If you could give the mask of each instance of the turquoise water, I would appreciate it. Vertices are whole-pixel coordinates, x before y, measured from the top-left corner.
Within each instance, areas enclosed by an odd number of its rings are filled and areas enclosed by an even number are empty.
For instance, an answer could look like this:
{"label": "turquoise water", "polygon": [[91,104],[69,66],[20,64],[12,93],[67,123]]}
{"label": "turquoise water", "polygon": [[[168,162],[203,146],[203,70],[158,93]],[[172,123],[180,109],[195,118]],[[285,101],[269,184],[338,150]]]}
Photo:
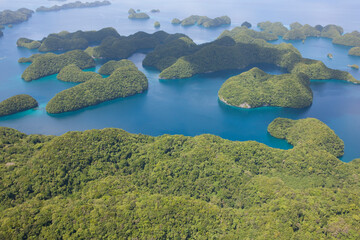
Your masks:
{"label": "turquoise water", "polygon": [[[26,133],[59,134],[72,130],[84,130],[96,128],[115,127],[134,133],[141,133],[156,136],[163,134],[181,134],[191,136],[207,133],[215,134],[227,139],[236,140],[255,140],[271,146],[286,149],[292,147],[284,141],[276,139],[267,134],[267,125],[277,117],[286,117],[294,119],[313,117],[320,119],[328,125],[344,140],[346,148],[342,160],[347,162],[360,156],[359,142],[360,130],[360,86],[335,80],[323,81],[312,81],[311,87],[314,93],[314,101],[311,107],[303,109],[270,108],[242,109],[227,106],[218,101],[217,94],[224,80],[245,70],[237,70],[198,75],[188,79],[174,80],[158,80],[159,71],[143,68],[141,63],[146,53],[136,53],[130,58],[149,78],[149,90],[142,94],[123,99],[119,99],[71,113],[49,116],[45,110],[46,103],[57,93],[76,84],[58,81],[55,75],[30,82],[24,82],[21,78],[21,74],[28,65],[17,63],[18,58],[31,55],[37,51],[15,47],[16,40],[20,37],[40,39],[52,32],[101,29],[110,26],[116,28],[121,35],[128,35],[139,31],[154,32],[153,22],[158,20],[161,24],[161,29],[170,33],[181,32],[190,36],[198,43],[214,40],[225,29],[230,29],[246,20],[255,24],[262,20],[281,21],[287,24],[297,21],[314,25],[319,24],[335,23],[341,25],[348,31],[356,30],[351,26],[360,26],[355,9],[359,9],[360,3],[349,1],[341,5],[327,1],[323,8],[314,7],[326,1],[309,2],[305,1],[301,6],[290,1],[274,1],[271,7],[267,1],[231,1],[222,1],[221,5],[207,1],[205,4],[195,2],[195,7],[190,5],[191,1],[184,1],[176,6],[172,2],[159,0],[136,4],[129,1],[114,1],[112,6],[89,9],[78,9],[47,13],[37,13],[27,22],[15,26],[11,29],[5,29],[4,37],[0,39],[0,101],[16,94],[27,93],[36,98],[40,104],[38,109],[0,118],[0,126],[6,126],[15,128]],[[329,39],[310,38],[304,44],[300,41],[290,41],[306,57],[321,60],[329,67],[349,71],[359,80],[360,73],[347,67],[348,64],[360,64],[360,57],[347,56],[348,47],[333,45]],[[173,26],[169,23],[173,17],[183,18],[191,14],[205,14],[211,17],[227,14],[233,19],[232,26],[211,30],[198,27],[187,27]],[[18,1],[2,0],[0,4],[0,10],[8,8],[28,7],[34,9],[41,5],[51,6],[56,2],[40,1]],[[131,21],[127,19],[127,10],[131,7],[148,11],[154,8],[160,8],[161,13],[151,14],[151,19],[147,21]],[[282,70],[267,66],[257,66],[269,73],[280,74]],[[331,52],[335,57],[331,60],[325,56]],[[283,41],[279,39],[274,45]]]}

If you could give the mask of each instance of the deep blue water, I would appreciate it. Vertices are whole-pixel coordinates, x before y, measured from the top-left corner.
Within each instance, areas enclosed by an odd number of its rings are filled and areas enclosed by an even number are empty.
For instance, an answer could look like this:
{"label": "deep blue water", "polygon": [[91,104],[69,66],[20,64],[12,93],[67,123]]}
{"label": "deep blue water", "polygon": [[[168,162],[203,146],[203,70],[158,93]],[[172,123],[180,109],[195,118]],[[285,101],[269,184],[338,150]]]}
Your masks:
{"label": "deep blue water", "polygon": [[[137,53],[129,57],[149,79],[149,90],[142,94],[123,99],[119,99],[71,113],[49,116],[45,110],[46,103],[57,93],[76,84],[58,81],[55,75],[30,82],[26,82],[21,79],[21,74],[28,65],[17,63],[18,58],[30,55],[38,51],[16,48],[16,40],[20,37],[40,39],[53,32],[84,30],[95,30],[110,26],[116,28],[121,35],[128,35],[139,31],[154,32],[153,23],[158,20],[161,24],[161,29],[170,33],[181,32],[187,34],[198,43],[214,40],[222,31],[239,25],[246,20],[254,24],[264,20],[281,21],[287,24],[297,21],[314,25],[333,23],[343,26],[346,31],[352,31],[360,22],[356,9],[360,9],[360,2],[350,1],[341,4],[336,1],[301,1],[263,1],[233,1],[228,0],[217,3],[209,1],[182,1],[176,5],[170,1],[147,1],[143,3],[127,1],[112,1],[114,5],[90,9],[78,9],[46,13],[36,13],[29,21],[4,30],[4,37],[0,39],[0,101],[16,94],[27,93],[36,98],[41,105],[38,109],[0,118],[0,126],[6,126],[15,128],[26,133],[59,134],[72,130],[83,130],[96,128],[115,127],[134,133],[142,133],[156,136],[163,134],[181,134],[191,136],[207,133],[215,134],[227,139],[236,140],[255,140],[271,146],[286,149],[291,147],[284,141],[276,139],[267,134],[267,125],[277,117],[286,117],[294,119],[309,117],[315,117],[329,125],[345,142],[345,154],[342,160],[347,162],[360,156],[359,142],[360,138],[360,86],[335,80],[321,81],[312,81],[311,87],[314,93],[314,101],[311,107],[304,109],[269,108],[241,109],[227,106],[218,101],[217,94],[224,80],[245,70],[237,70],[198,75],[188,79],[174,80],[158,80],[158,70],[144,69],[141,64],[145,53]],[[312,38],[306,40],[304,44],[300,41],[290,41],[306,57],[321,60],[329,67],[349,71],[359,80],[360,73],[347,67],[348,64],[360,64],[360,57],[347,56],[348,47],[333,45],[329,39]],[[196,27],[171,26],[170,22],[173,17],[183,18],[193,14],[201,14],[213,17],[227,14],[234,20],[231,26],[212,30]],[[1,0],[0,9],[26,7],[33,9],[41,5],[49,6],[57,3],[44,0],[28,1],[23,0],[19,1]],[[151,19],[147,21],[132,21],[127,19],[127,10],[131,7],[147,11],[158,7],[162,13],[151,14]],[[268,73],[279,74],[283,71],[269,66],[259,66]],[[326,57],[329,52],[335,57],[331,60]],[[283,41],[279,39],[274,45]]]}

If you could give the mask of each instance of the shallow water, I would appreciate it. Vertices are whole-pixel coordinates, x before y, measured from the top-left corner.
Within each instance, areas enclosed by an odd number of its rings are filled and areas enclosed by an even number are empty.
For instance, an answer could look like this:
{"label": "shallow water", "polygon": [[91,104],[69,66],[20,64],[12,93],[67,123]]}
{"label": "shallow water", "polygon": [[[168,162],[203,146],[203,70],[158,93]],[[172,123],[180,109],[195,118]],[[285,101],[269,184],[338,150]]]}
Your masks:
{"label": "shallow water", "polygon": [[[121,35],[128,35],[139,31],[154,32],[153,21],[160,21],[161,29],[170,33],[181,32],[187,34],[198,43],[214,40],[225,29],[230,29],[246,20],[254,24],[264,20],[281,21],[287,24],[297,21],[314,25],[332,23],[342,25],[346,31],[352,31],[354,26],[360,26],[355,9],[359,9],[360,3],[352,1],[340,4],[334,1],[318,1],[314,3],[306,0],[301,4],[289,1],[272,1],[271,7],[269,1],[230,1],[217,2],[201,1],[192,5],[190,1],[182,1],[176,6],[170,1],[148,1],[142,4],[135,4],[130,1],[114,1],[111,6],[88,9],[78,9],[45,13],[36,13],[29,21],[4,30],[4,37],[0,39],[0,101],[16,94],[26,93],[36,98],[41,105],[38,109],[0,118],[0,126],[12,127],[27,133],[61,134],[70,130],[83,130],[96,128],[115,127],[134,133],[142,133],[156,136],[163,134],[181,134],[192,136],[207,133],[215,134],[227,139],[236,140],[255,140],[271,146],[286,149],[292,147],[283,140],[273,138],[266,131],[268,124],[277,117],[286,117],[294,119],[313,117],[320,119],[332,128],[345,142],[345,154],[342,160],[347,162],[360,156],[359,142],[360,130],[360,86],[335,80],[323,81],[312,81],[311,87],[314,93],[314,101],[312,106],[302,110],[270,107],[254,109],[242,109],[226,106],[218,100],[217,93],[225,79],[244,71],[237,70],[198,75],[189,79],[173,80],[158,80],[158,70],[144,69],[141,64],[144,54],[136,53],[130,58],[149,78],[149,90],[142,94],[123,99],[118,99],[71,113],[67,113],[54,116],[48,115],[45,110],[46,103],[57,93],[76,84],[58,81],[55,75],[30,82],[23,81],[20,76],[28,64],[18,64],[17,59],[38,52],[16,47],[16,40],[20,37],[40,39],[52,32],[101,29],[110,26],[116,28]],[[349,71],[359,80],[360,73],[347,67],[348,64],[360,64],[360,57],[347,56],[348,47],[333,45],[329,39],[309,38],[304,44],[300,41],[290,41],[306,57],[321,60],[329,67]],[[233,19],[232,26],[210,30],[195,26],[186,28],[170,25],[172,17],[184,18],[192,14],[202,14],[214,17],[227,14]],[[51,6],[57,2],[39,1],[19,1],[1,0],[0,9],[26,7],[33,9],[41,5]],[[127,10],[131,7],[147,11],[158,7],[162,13],[151,14],[151,19],[147,21],[132,21],[127,19]],[[268,73],[279,74],[282,70],[267,66],[259,66]],[[328,53],[335,55],[332,61],[326,57]],[[274,45],[283,41],[279,39]],[[321,2],[327,5],[320,7]]]}

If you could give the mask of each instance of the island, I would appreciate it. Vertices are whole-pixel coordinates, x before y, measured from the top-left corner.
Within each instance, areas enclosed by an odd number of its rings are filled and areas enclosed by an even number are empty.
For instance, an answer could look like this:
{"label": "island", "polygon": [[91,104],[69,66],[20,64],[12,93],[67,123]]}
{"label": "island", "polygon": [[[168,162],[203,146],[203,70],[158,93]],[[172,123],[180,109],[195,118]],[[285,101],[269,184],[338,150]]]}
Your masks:
{"label": "island", "polygon": [[212,19],[206,16],[192,15],[191,16],[182,20],[175,18],[172,20],[172,24],[181,24],[182,26],[186,26],[197,25],[202,26],[206,28],[210,28],[219,27],[225,25],[230,25],[231,23],[231,19],[227,16],[215,17],[217,18]]}
{"label": "island", "polygon": [[322,28],[321,35],[321,37],[329,38],[333,39],[342,35],[344,31],[342,27],[332,24],[331,24]]}
{"label": "island", "polygon": [[0,29],[0,37],[4,36],[3,35],[3,33]]}
{"label": "island", "polygon": [[32,97],[26,94],[20,94],[11,97],[1,102],[0,103],[0,117],[9,115],[35,108],[38,106],[38,102]]}
{"label": "island", "polygon": [[288,74],[274,75],[268,74],[257,68],[252,68],[252,69],[239,75],[230,78],[224,82],[218,93],[219,99],[226,104],[242,108],[253,108],[267,106],[272,106],[296,108],[302,108],[310,106],[312,104],[313,96],[310,86],[309,78],[304,74]]}
{"label": "island", "polygon": [[268,127],[268,132],[273,136],[281,139],[285,139],[292,145],[296,147],[302,146],[300,147],[319,149],[326,151],[335,156],[340,157],[344,155],[344,142],[326,125],[317,119],[311,118],[297,120],[293,120],[285,118],[276,118]]}
{"label": "island", "polygon": [[34,134],[28,135],[12,128],[0,127],[1,170],[4,187],[0,188],[0,220],[1,224],[0,235],[1,239],[16,239],[21,237],[32,239],[61,238],[65,236],[81,239],[127,238],[132,239],[168,239],[175,238],[201,239],[205,236],[228,239],[267,239],[276,236],[281,239],[324,239],[359,239],[358,206],[360,191],[357,179],[360,174],[360,158],[347,164],[337,158],[343,151],[343,143],[325,124],[315,119],[277,119],[267,128],[271,135],[284,139],[295,145],[289,150],[276,149],[254,141],[231,141],[207,133],[194,137],[179,135],[150,136],[142,134],[132,134],[120,129],[112,128],[68,132],[60,136],[51,136]]}
{"label": "island", "polygon": [[102,1],[87,2],[83,3],[79,1],[74,2],[61,5],[62,6],[55,5],[51,7],[46,7],[42,6],[36,9],[36,12],[47,12],[64,10],[78,8],[90,8],[104,6],[111,5],[111,2],[106,0]]}
{"label": "island", "polygon": [[24,47],[30,49],[36,49],[40,47],[41,46],[41,42],[33,40],[26,38],[21,38],[19,39],[18,39],[16,44],[17,44],[18,47]]}
{"label": "island", "polygon": [[[41,44],[38,48],[40,52],[59,51],[67,51],[77,49],[85,49],[91,45],[96,45],[101,43],[105,38],[112,37],[119,38],[120,36],[114,28],[108,27],[109,28],[104,28],[98,31],[78,31],[71,33],[65,31],[55,34],[56,33],[50,34],[42,40],[36,41],[24,38],[20,38],[18,41],[24,41],[23,39],[27,42],[33,41],[36,42],[40,42]],[[27,48],[27,44],[22,46]],[[35,45],[38,46],[38,44]]]}
{"label": "island", "polygon": [[98,74],[94,72],[89,71],[85,72],[80,69],[76,64],[71,64],[61,69],[61,70],[57,76],[57,79],[67,82],[85,82],[92,79],[101,79],[102,77]]}
{"label": "island", "polygon": [[360,47],[354,47],[350,49],[348,53],[349,55],[356,56],[360,56]]}
{"label": "island", "polygon": [[0,12],[0,25],[4,25],[15,24],[21,23],[26,21],[31,17],[34,12],[34,11],[31,10],[26,8],[21,8],[16,11],[6,10]]}
{"label": "island", "polygon": [[246,21],[242,23],[241,26],[242,27],[251,28],[252,26],[252,24]]}
{"label": "island", "polygon": [[[212,42],[193,47],[191,52],[185,52],[183,56],[177,55],[174,59],[173,52],[181,52],[183,45],[174,45],[172,50],[169,52],[162,51],[162,46],[157,47],[151,54],[157,58],[149,61],[145,58],[143,64],[146,66],[145,62],[151,62],[151,67],[157,67],[159,62],[163,62],[167,61],[166,59],[171,58],[171,65],[161,64],[168,67],[164,69],[158,68],[161,71],[160,78],[167,79],[188,78],[200,73],[206,73],[229,69],[243,69],[252,65],[259,64],[271,64],[285,69],[290,73],[301,73],[305,74],[311,79],[336,79],[359,83],[350,73],[343,71],[335,70],[328,68],[320,61],[303,58],[300,53],[293,45],[284,43],[276,45],[268,43],[263,39],[259,38],[255,35],[251,36],[252,30],[242,27],[245,31],[237,29],[233,32],[229,31],[224,32],[218,39]],[[178,51],[174,50],[178,47]]]}
{"label": "island", "polygon": [[154,24],[155,29],[156,28],[160,28],[160,24],[157,20]]}
{"label": "island", "polygon": [[347,66],[353,69],[358,70],[359,70],[359,66],[356,64],[351,64],[353,65],[349,65]]}
{"label": "island", "polygon": [[319,37],[321,36],[321,32],[316,29],[316,28],[306,24],[302,26],[302,25],[296,22],[297,23],[292,24],[291,26],[291,30],[286,33],[283,37],[283,39],[288,40],[304,40],[308,37]]}
{"label": "island", "polygon": [[135,67],[137,66],[128,60],[123,60],[124,65],[118,67],[108,78],[100,78],[96,77],[69,89],[67,89],[55,95],[48,103],[46,107],[46,111],[51,114],[55,114],[74,111],[90,106],[96,105],[100,103],[118,98],[122,98],[144,92],[148,87],[148,81],[145,75]]}
{"label": "island", "polygon": [[128,18],[131,19],[141,19],[139,20],[143,19],[145,20],[150,18],[151,17],[147,14],[139,11],[137,13],[134,9],[130,8],[132,9],[129,9],[128,14],[129,14]]}
{"label": "island", "polygon": [[159,13],[161,11],[158,9],[153,9],[149,12],[154,13]]}
{"label": "island", "polygon": [[70,64],[76,64],[79,68],[84,69],[88,68],[95,67],[95,61],[88,54],[83,51],[79,50],[72,50],[74,51],[67,52],[59,55],[53,54],[46,54],[36,55],[36,57],[32,59],[32,63],[26,68],[21,77],[26,81],[30,81],[54,74],[59,73],[61,69],[65,67]]}
{"label": "island", "polygon": [[333,54],[329,53],[328,52],[327,56],[329,59],[333,59]]}
{"label": "island", "polygon": [[53,53],[48,53],[44,54],[34,54],[29,57],[23,57],[18,60],[19,63],[32,63],[36,58],[45,56],[45,55],[49,57],[56,57],[57,55]]}

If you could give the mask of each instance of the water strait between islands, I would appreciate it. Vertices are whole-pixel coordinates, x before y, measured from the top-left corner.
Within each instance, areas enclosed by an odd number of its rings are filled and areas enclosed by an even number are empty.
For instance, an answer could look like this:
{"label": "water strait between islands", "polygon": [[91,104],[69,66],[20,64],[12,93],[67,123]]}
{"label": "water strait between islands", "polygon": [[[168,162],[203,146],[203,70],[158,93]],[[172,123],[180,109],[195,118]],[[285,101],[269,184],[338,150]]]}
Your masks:
{"label": "water strait between islands", "polygon": [[[241,109],[228,106],[218,100],[218,92],[223,83],[230,77],[251,69],[235,70],[196,75],[188,79],[166,80],[159,80],[159,71],[143,67],[142,62],[147,52],[137,52],[129,58],[149,79],[149,89],[143,93],[126,98],[114,100],[73,112],[56,115],[46,114],[45,106],[54,95],[77,84],[57,80],[55,74],[27,83],[21,79],[21,75],[28,65],[18,63],[18,58],[31,56],[39,51],[16,47],[16,41],[21,37],[39,40],[51,33],[57,33],[65,30],[71,32],[79,30],[97,30],[107,27],[114,27],[121,35],[125,36],[141,31],[151,33],[160,30],[170,33],[185,33],[197,43],[212,42],[226,29],[230,30],[245,21],[251,22],[255,30],[257,22],[266,21],[280,21],[286,25],[297,21],[303,24],[336,24],[342,26],[347,33],[359,29],[360,22],[356,17],[359,4],[352,0],[343,5],[339,14],[337,3],[329,4],[326,14],[313,3],[308,2],[290,7],[280,8],[285,1],[274,1],[270,4],[266,1],[256,1],[239,5],[237,1],[222,1],[218,3],[200,4],[191,5],[192,1],[183,1],[175,6],[173,2],[167,3],[160,0],[136,4],[132,1],[114,1],[111,6],[83,9],[74,9],[56,12],[35,13],[28,21],[3,30],[4,36],[0,38],[0,101],[18,94],[29,94],[39,102],[39,108],[0,118],[0,126],[12,127],[25,133],[52,134],[58,135],[75,130],[100,129],[110,127],[120,128],[132,133],[140,133],[156,136],[164,134],[180,134],[191,136],[207,133],[214,134],[226,139],[243,141],[254,140],[278,148],[287,149],[292,147],[284,140],[277,139],[267,134],[267,126],[277,117],[296,119],[311,117],[319,119],[329,126],[345,142],[345,155],[340,159],[347,162],[360,157],[359,141],[360,131],[360,85],[334,80],[319,81],[313,80],[310,85],[313,92],[313,105],[303,109],[296,109],[273,107],[265,107],[253,109]],[[309,38],[304,41],[286,41],[292,43],[304,57],[323,61],[328,67],[350,72],[354,77],[360,80],[360,72],[347,66],[354,64],[360,65],[360,57],[348,56],[349,47],[332,44],[331,39],[321,38]],[[233,20],[231,26],[209,29],[197,26],[185,27],[172,25],[171,20],[175,17],[182,19],[193,14],[205,15],[212,17],[227,15]],[[0,10],[8,8],[14,10],[23,7],[34,9],[44,4],[53,5],[53,2],[37,1],[12,1],[6,0],[0,3]],[[144,21],[129,21],[127,12],[129,8],[141,9],[148,12],[152,9],[161,8],[161,13],[150,14],[151,19]],[[267,65],[257,65],[266,72],[273,74],[285,73],[282,69]],[[103,63],[97,61],[97,66],[88,71],[97,71]],[[160,29],[153,28],[155,20],[161,23]],[[285,41],[281,39],[271,43],[278,44]],[[332,60],[327,57],[328,53],[333,55]]]}

